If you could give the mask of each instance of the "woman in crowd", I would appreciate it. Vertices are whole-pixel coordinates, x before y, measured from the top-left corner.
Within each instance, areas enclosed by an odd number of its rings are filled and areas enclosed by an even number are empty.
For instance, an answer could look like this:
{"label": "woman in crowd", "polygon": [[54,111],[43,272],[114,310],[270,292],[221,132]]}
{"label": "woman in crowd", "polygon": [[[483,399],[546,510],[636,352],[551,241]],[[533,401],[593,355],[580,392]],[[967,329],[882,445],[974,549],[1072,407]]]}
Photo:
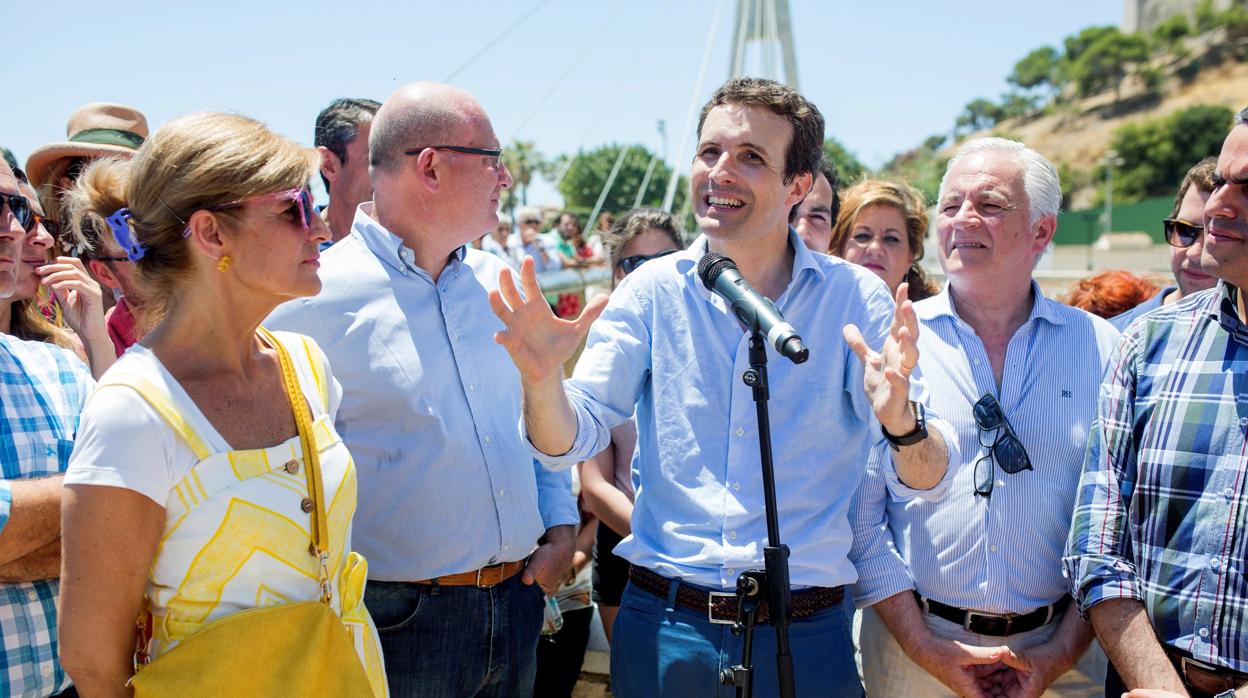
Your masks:
{"label": "woman in crowd", "polygon": [[[52,258],[59,225],[44,215],[34,189],[21,170],[15,170],[19,188],[26,202],[21,222],[27,233],[21,262],[18,268],[17,289],[11,297],[0,304],[0,331],[24,340],[49,342],[70,350],[90,366],[94,377],[99,378],[117,358],[106,331],[100,287],[87,273],[79,260],[68,257]],[[57,303],[51,302],[54,293]]]}
{"label": "woman in crowd", "polygon": [[[596,545],[593,590],[608,642],[628,577],[629,563],[611,552],[624,536],[630,535],[634,492],[632,481],[631,464],[637,436],[635,423],[630,420],[611,430],[611,444],[599,454],[580,465],[582,495],[586,505],[600,521]],[[646,261],[678,251],[684,247],[675,218],[670,214],[655,209],[643,208],[634,210],[621,217],[603,237],[615,284]]]}
{"label": "woman in crowd", "polygon": [[909,185],[879,180],[865,180],[852,186],[843,193],[840,212],[833,229],[829,252],[873,271],[884,280],[894,294],[902,282],[909,283],[909,300],[917,301],[935,294],[940,290],[918,264],[924,253],[923,241],[928,227],[928,217],[921,192]]}
{"label": "woman in crowd", "polygon": [[[71,216],[110,231],[160,305],[160,322],[113,366],[83,411],[78,439],[65,480],[60,645],[63,664],[83,695],[128,696],[127,681],[175,662],[206,642],[204,628],[239,628],[237,612],[261,607],[262,612],[241,617],[243,623],[297,607],[332,611],[328,632],[338,638],[337,671],[321,663],[317,675],[351,673],[352,695],[387,693],[376,633],[361,602],[367,566],[350,549],[356,487],[354,464],[332,425],[341,393],[318,346],[302,335],[269,333],[258,325],[280,302],[320,291],[318,246],[331,235],[313,209],[306,185],[319,166],[316,151],[295,145],[248,118],[224,114],[198,114],[175,119],[157,131],[129,163],[106,160],[89,165],[70,195]],[[194,672],[201,681],[259,681],[302,658],[273,662],[267,670],[247,672],[248,654],[268,651],[252,642],[226,664],[210,653]],[[314,637],[272,637],[295,652]]]}

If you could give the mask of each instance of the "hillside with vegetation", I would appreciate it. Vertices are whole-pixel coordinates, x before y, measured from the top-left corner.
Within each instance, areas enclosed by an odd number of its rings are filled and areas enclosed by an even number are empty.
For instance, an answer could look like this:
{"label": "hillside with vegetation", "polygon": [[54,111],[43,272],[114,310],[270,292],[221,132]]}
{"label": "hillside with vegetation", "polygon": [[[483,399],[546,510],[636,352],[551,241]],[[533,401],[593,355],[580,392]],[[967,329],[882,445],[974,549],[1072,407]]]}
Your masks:
{"label": "hillside with vegetation", "polygon": [[1007,79],[1012,89],[997,100],[978,98],[968,103],[948,133],[935,134],[913,149],[896,155],[879,174],[907,179],[933,200],[946,163],[958,143],[971,136],[1000,135],[1021,140],[1052,159],[1061,169],[1065,209],[1076,209],[1099,205],[1104,195],[1107,153],[1114,153],[1114,201],[1123,203],[1171,194],[1187,168],[1207,155],[1217,155],[1235,110],[1248,104],[1248,2],[1239,0],[1223,11],[1206,1],[1197,6],[1194,18],[1177,14],[1147,34],[1125,33],[1112,26],[1092,27],[1065,38],[1062,47],[1045,46],[1034,49],[1018,60]]}

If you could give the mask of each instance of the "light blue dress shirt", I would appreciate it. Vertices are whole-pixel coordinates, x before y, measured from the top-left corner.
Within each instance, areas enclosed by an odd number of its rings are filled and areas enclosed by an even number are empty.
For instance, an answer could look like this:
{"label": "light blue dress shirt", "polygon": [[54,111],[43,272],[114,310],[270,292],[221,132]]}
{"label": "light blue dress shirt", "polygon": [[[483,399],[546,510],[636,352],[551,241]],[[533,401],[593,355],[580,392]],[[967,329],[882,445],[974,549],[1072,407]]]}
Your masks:
{"label": "light blue dress shirt", "polygon": [[504,327],[489,307],[487,292],[495,288],[505,261],[479,250],[460,248],[436,281],[415,263],[412,251],[368,215],[369,203],[357,210],[351,234],[322,254],[322,293],[281,305],[265,323],[266,327],[304,333],[314,338],[324,351],[344,391],[335,426],[354,457],[360,482],[353,537],[355,548],[369,560],[369,578],[388,581],[413,581],[473,570],[489,564],[526,558],[546,528],[580,521],[569,472],[550,472],[532,459],[517,430],[521,401],[520,377],[509,356],[492,336]]}
{"label": "light blue dress shirt", "polygon": [[[858,567],[862,578],[854,591],[855,603],[863,608],[912,587],[924,596],[952,606],[998,614],[1027,612],[1054,602],[1069,591],[1061,561],[1070,524],[1086,445],[1101,381],[1117,331],[1105,320],[1046,298],[1033,281],[1033,312],[1008,343],[1001,389],[997,389],[986,349],[974,330],[957,315],[948,289],[914,305],[920,322],[919,363],[930,390],[930,403],[955,429],[962,459],[953,466],[951,485],[938,498],[902,500],[888,494],[888,473],[877,465],[883,452],[875,451],[852,516],[857,545],[868,547],[879,530],[889,531],[900,557],[869,553]],[[990,498],[974,494],[974,463],[988,452],[973,418],[972,405],[988,392],[996,396],[1035,468],[1008,475],[994,463],[994,487]],[[998,431],[982,438],[988,445]]]}
{"label": "light blue dress shirt", "polygon": [[[545,463],[561,464],[584,459],[608,445],[609,428],[631,417],[636,406],[638,445],[634,457],[637,486],[631,533],[615,550],[618,555],[665,576],[716,589],[734,589],[739,571],[762,567],[762,552],[767,539],[755,402],[741,375],[748,369],[748,336],[723,300],[707,291],[697,276],[697,262],[707,250],[707,238],[699,237],[687,250],[648,262],[620,283],[602,316],[595,322],[572,379],[564,383],[577,419],[578,433],[570,453],[555,458],[533,451]],[[788,241],[794,254],[792,278],[775,304],[810,346],[810,360],[796,366],[769,347],[770,412],[781,540],[790,547],[791,584],[798,587],[852,584],[857,576],[847,556],[852,541],[847,515],[850,500],[861,479],[870,446],[883,438],[863,389],[863,366],[840,335],[844,324],[856,324],[874,349],[883,346],[895,307],[885,284],[869,271],[834,257],[811,254],[791,228]],[[912,395],[922,398],[924,389],[916,371],[911,381]],[[938,420],[929,419],[929,427],[942,428]]]}

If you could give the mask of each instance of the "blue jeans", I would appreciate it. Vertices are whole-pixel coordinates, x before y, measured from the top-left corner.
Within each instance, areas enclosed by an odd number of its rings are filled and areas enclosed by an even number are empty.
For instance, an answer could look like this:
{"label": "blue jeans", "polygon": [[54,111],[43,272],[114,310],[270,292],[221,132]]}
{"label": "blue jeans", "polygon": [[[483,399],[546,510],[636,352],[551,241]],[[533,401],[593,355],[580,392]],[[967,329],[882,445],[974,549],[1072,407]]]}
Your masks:
{"label": "blue jeans", "polygon": [[[720,671],[741,661],[743,636],[733,636],[730,625],[710,624],[706,615],[675,605],[675,584],[665,600],[628,583],[615,624],[611,652],[611,688],[616,698],[669,698],[704,697],[733,698],[736,688],[720,685]],[[861,698],[863,691],[855,664],[851,637],[846,637],[845,605],[840,603],[789,625],[789,633],[797,695],[836,698]],[[771,625],[756,627],[753,646],[754,696],[765,697],[778,696],[775,632]]]}
{"label": "blue jeans", "polygon": [[536,649],[543,618],[544,596],[538,585],[522,585],[519,574],[490,589],[461,586],[434,586],[369,580],[364,601],[379,631],[391,696],[395,698],[496,698],[531,697],[536,672]]}

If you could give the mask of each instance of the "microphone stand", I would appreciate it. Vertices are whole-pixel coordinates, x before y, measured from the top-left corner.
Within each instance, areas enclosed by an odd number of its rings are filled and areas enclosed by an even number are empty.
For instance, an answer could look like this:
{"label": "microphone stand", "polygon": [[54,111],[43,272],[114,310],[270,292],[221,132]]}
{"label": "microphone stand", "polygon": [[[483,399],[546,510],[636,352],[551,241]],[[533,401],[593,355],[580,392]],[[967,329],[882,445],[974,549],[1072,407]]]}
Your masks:
{"label": "microphone stand", "polygon": [[794,698],[795,692],[792,655],[790,651],[788,629],[790,623],[791,593],[789,580],[788,549],[780,540],[768,406],[769,395],[767,372],[766,338],[756,328],[750,332],[749,349],[750,369],[743,374],[743,382],[752,388],[757,414],[768,539],[768,543],[764,548],[764,570],[748,570],[738,576],[736,592],[739,602],[737,623],[733,627],[733,634],[744,634],[741,664],[725,669],[721,677],[722,684],[735,686],[737,698],[750,698],[753,691],[753,667],[752,660],[753,640],[758,606],[765,598],[769,607],[771,625],[775,628],[777,673],[780,698]]}

